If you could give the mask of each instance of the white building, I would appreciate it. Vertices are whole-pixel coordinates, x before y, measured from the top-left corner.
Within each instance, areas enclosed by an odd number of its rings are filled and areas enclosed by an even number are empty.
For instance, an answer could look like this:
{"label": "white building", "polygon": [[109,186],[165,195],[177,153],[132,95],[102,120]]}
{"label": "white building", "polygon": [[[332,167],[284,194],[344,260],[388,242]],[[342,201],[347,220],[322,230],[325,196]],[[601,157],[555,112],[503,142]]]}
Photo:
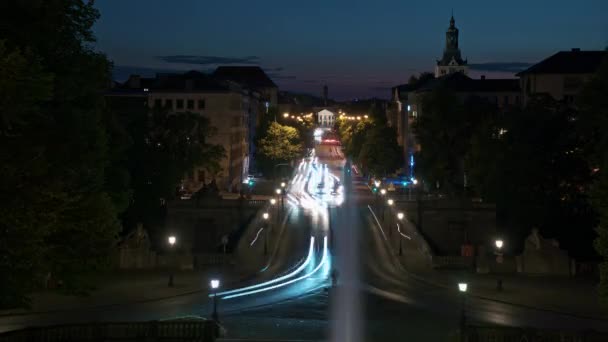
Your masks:
{"label": "white building", "polygon": [[327,109],[323,109],[317,113],[318,119],[318,123],[320,127],[330,128],[334,128],[333,127],[335,123],[335,114]]}

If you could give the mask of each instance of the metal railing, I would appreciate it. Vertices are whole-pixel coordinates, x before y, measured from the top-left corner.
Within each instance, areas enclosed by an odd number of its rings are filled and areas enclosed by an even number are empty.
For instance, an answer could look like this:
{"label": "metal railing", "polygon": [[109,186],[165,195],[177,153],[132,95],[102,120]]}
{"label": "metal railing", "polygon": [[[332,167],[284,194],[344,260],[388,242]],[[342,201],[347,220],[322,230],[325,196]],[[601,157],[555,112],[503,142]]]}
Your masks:
{"label": "metal railing", "polygon": [[62,325],[43,327],[36,327],[13,331],[0,334],[0,342],[28,342],[32,341],[51,342],[82,341],[145,341],[149,342],[174,341],[189,341],[212,342],[216,340],[220,328],[215,322],[208,320],[188,320],[186,321],[161,321],[139,322],[108,322]]}
{"label": "metal railing", "polygon": [[608,341],[608,334],[592,331],[566,331],[546,330],[531,328],[503,327],[477,326],[466,326],[463,342],[517,342],[524,341],[563,342],[593,342]]}

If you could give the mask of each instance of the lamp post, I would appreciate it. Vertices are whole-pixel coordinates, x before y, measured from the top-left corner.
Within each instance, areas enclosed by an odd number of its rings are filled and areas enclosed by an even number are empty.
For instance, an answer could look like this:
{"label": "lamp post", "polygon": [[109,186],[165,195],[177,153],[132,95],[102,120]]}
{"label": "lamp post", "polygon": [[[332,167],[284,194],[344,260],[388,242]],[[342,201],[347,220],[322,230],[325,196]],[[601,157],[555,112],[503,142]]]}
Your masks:
{"label": "lamp post", "polygon": [[460,341],[465,341],[466,316],[466,294],[468,286],[468,284],[464,282],[460,282],[462,283],[458,283],[458,288],[461,295],[461,305],[460,326]]}
{"label": "lamp post", "polygon": [[210,285],[213,293],[213,307],[212,318],[215,322],[219,322],[219,319],[217,309],[217,301],[218,303],[217,296],[217,289],[218,289],[220,285],[220,281],[217,279],[213,279],[210,281]]}
{"label": "lamp post", "polygon": [[[402,236],[400,236],[399,239],[399,256],[402,256]],[[398,218],[399,222],[403,222],[402,221],[404,217],[404,216],[403,212],[399,212],[397,215],[397,220]]]}
{"label": "lamp post", "polygon": [[[386,189],[380,189],[381,202],[384,199],[382,199],[386,194]],[[382,215],[384,215],[384,205],[382,202]]]}
{"label": "lamp post", "polygon": [[418,184],[418,180],[414,178],[411,179],[412,183],[409,185],[408,190],[408,199],[411,200],[412,198],[411,199],[412,186],[414,186]]}
{"label": "lamp post", "polygon": [[[502,248],[505,242],[501,239],[497,239],[498,240],[495,240],[496,253],[495,251],[496,256],[496,260],[497,264],[501,264],[503,261],[503,257]],[[502,291],[503,289],[503,284],[502,280],[499,275],[497,281],[497,291]]]}
{"label": "lamp post", "polygon": [[169,268],[169,275],[168,286],[173,288],[174,284],[174,273],[173,275],[174,269],[173,271],[174,265],[174,246],[176,242],[176,237],[172,235],[168,237],[168,242],[170,247]]}
{"label": "lamp post", "polygon": [[378,189],[381,184],[381,182],[380,180],[376,180],[374,181],[375,191],[375,206],[378,207],[379,193],[380,190]]}
{"label": "lamp post", "polygon": [[263,212],[264,225],[266,228],[266,232],[264,235],[264,256],[266,256],[268,252],[268,222],[269,215],[266,211],[264,214]]}
{"label": "lamp post", "polygon": [[280,188],[277,188],[275,191],[278,197],[279,195],[280,197],[281,203],[281,207],[280,209],[282,215],[284,211],[284,194],[283,196],[284,191]]}
{"label": "lamp post", "polygon": [[270,201],[270,203],[273,208],[276,207],[275,211],[276,221],[276,225],[278,228],[279,222],[279,211],[277,203],[277,200],[275,198],[271,198]]}
{"label": "lamp post", "polygon": [[[389,221],[390,219],[391,209],[394,204],[394,200],[393,199],[389,199],[388,198],[387,203],[389,207]],[[389,236],[393,237],[392,236],[392,228],[390,228],[390,222],[388,222],[389,232]],[[383,214],[383,218],[384,220],[384,216]]]}

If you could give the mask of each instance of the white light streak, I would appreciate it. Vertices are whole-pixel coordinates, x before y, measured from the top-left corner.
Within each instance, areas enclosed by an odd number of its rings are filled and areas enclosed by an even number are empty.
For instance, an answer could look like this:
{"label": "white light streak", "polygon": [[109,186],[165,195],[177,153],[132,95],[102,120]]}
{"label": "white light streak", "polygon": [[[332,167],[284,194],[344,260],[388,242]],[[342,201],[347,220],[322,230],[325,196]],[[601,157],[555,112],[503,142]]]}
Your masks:
{"label": "white light streak", "polygon": [[264,292],[278,288],[283,287],[301,280],[308,278],[317,272],[326,263],[327,259],[327,236],[325,236],[324,241],[323,254],[321,262],[316,266],[314,270],[304,275],[294,279],[278,284],[258,289],[250,291],[229,295],[222,298],[223,299],[228,299],[240,297],[262,292]]}
{"label": "white light streak", "polygon": [[[311,260],[314,252],[314,242],[315,238],[311,237],[308,255],[305,261],[295,270],[291,272],[286,275],[264,282],[258,284],[245,287],[217,293],[216,296],[222,296],[236,293],[240,292],[254,289],[262,287],[282,281],[290,278],[294,276],[300,272],[307,267]],[[209,297],[213,297],[215,295],[210,293]]]}

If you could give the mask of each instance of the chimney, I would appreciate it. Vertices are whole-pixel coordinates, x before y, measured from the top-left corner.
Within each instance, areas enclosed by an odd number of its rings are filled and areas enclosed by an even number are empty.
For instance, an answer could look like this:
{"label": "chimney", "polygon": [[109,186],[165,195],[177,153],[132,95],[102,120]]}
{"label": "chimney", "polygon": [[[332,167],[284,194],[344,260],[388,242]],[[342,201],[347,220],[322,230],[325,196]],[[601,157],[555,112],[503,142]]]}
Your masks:
{"label": "chimney", "polygon": [[571,51],[574,52],[580,52],[580,48],[572,48]]}
{"label": "chimney", "polygon": [[481,75],[481,80],[485,80],[486,78],[486,76],[485,75]]}
{"label": "chimney", "polygon": [[131,75],[128,80],[127,83],[127,85],[131,88],[141,88],[141,79],[140,75]]}

